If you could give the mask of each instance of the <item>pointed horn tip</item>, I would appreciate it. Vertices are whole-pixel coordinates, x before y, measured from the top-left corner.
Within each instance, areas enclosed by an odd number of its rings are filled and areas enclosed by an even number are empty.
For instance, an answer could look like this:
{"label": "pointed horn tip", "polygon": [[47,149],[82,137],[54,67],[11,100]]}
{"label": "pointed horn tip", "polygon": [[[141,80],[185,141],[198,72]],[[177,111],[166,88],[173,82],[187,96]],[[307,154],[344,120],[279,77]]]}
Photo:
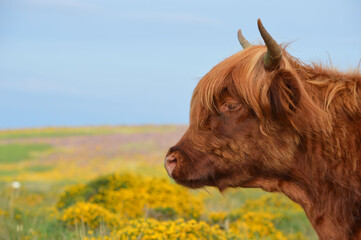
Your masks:
{"label": "pointed horn tip", "polygon": [[258,18],[257,21],[258,25],[262,25],[262,22],[260,18]]}
{"label": "pointed horn tip", "polygon": [[237,34],[238,39],[241,39],[243,36],[241,29],[238,29]]}
{"label": "pointed horn tip", "polygon": [[243,35],[241,30],[240,28],[237,32],[237,37],[239,41],[242,41],[243,37]]}
{"label": "pointed horn tip", "polygon": [[282,50],[278,43],[276,42],[264,27],[260,19],[260,17],[257,21],[259,31],[267,47],[267,52],[265,56],[264,55],[264,60],[265,68],[269,70],[272,70],[279,66],[280,62],[282,58]]}
{"label": "pointed horn tip", "polygon": [[261,32],[261,29],[264,29],[265,31],[265,29],[262,22],[260,18],[258,18],[257,22],[258,28]]}
{"label": "pointed horn tip", "polygon": [[241,29],[239,29],[237,33],[237,36],[239,41],[241,45],[244,49],[248,47],[252,46],[245,38],[242,33]]}

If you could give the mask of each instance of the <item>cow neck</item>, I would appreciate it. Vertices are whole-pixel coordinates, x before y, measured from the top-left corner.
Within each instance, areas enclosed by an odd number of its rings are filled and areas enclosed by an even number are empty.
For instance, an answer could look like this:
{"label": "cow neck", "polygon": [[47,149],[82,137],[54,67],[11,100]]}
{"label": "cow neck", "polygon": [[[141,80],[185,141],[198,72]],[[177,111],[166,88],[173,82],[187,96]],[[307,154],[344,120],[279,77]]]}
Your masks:
{"label": "cow neck", "polygon": [[[361,198],[357,199],[357,195],[353,189],[346,186],[339,182],[334,182],[334,172],[327,168],[328,164],[320,164],[326,160],[322,159],[322,154],[314,154],[315,149],[323,149],[322,141],[312,140],[312,149],[308,149],[304,147],[295,154],[295,162],[294,169],[290,171],[287,175],[279,176],[259,176],[248,182],[242,185],[242,187],[262,188],[264,190],[270,192],[282,192],[292,200],[302,206],[311,223],[321,239],[361,239],[361,221],[360,217],[361,209]],[[321,156],[317,158],[313,156]]]}

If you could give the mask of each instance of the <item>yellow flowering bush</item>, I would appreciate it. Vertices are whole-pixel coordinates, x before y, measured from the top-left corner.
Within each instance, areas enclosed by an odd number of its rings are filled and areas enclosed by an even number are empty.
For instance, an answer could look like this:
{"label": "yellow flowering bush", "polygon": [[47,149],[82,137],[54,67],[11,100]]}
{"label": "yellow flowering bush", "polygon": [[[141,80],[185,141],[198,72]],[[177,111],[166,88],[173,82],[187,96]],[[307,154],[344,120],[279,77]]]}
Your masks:
{"label": "yellow flowering bush", "polygon": [[82,240],[114,240],[112,239],[121,240],[195,240],[243,240],[256,239],[279,240],[306,240],[301,234],[287,235],[276,229],[266,219],[262,220],[262,217],[270,217],[268,216],[256,216],[253,212],[246,217],[248,219],[247,223],[240,221],[235,222],[229,231],[222,230],[219,225],[211,225],[203,221],[187,220],[179,219],[171,221],[160,221],[153,219],[136,219],[128,221],[123,221],[119,230],[116,230],[109,234],[96,237],[86,237]]}
{"label": "yellow flowering bush", "polygon": [[300,240],[305,239],[300,233],[292,234],[286,234],[278,229],[276,224],[281,219],[284,221],[286,217],[283,213],[287,212],[287,214],[294,212],[298,213],[303,210],[296,204],[289,201],[280,195],[276,194],[264,195],[259,199],[250,201],[246,201],[243,207],[232,211],[228,213],[224,212],[211,212],[208,216],[211,223],[223,226],[240,239],[270,239],[268,240],[296,239]]}
{"label": "yellow flowering bush", "polygon": [[65,208],[69,206],[74,204],[79,201],[92,201],[95,197],[99,202],[106,193],[111,190],[115,191],[120,189],[133,188],[142,184],[140,177],[135,175],[129,174],[111,174],[113,175],[103,176],[98,178],[92,181],[87,184],[79,184],[68,187],[62,194],[56,206],[60,209]]}
{"label": "yellow flowering bush", "polygon": [[216,223],[224,223],[228,215],[226,212],[213,212],[209,213],[209,218],[211,222],[211,223],[215,224]]}
{"label": "yellow flowering bush", "polygon": [[120,227],[120,222],[118,218],[115,214],[100,206],[96,204],[83,202],[78,202],[72,206],[71,206],[64,211],[61,217],[61,219],[66,225],[71,227],[71,228],[84,226],[91,229],[96,229],[103,225],[110,227]]}
{"label": "yellow flowering bush", "polygon": [[[259,199],[245,202],[243,207],[230,212],[212,212],[208,214],[209,223],[198,221],[202,212],[203,206],[202,198],[198,198],[183,187],[170,183],[167,179],[142,176],[128,173],[123,174],[115,174],[101,177],[86,184],[80,184],[69,187],[61,196],[57,206],[61,211],[61,221],[72,228],[83,225],[92,230],[99,230],[99,226],[104,226],[108,229],[116,229],[109,235],[101,235],[102,239],[145,239],[224,239],[231,240],[235,239],[302,240],[302,235],[298,234],[292,235],[284,233],[277,228],[277,219],[283,218],[283,212],[302,211],[297,205],[288,201],[276,194],[263,196]],[[95,236],[99,236],[100,231],[95,231]]]}
{"label": "yellow flowering bush", "polygon": [[[84,202],[95,204],[98,206],[115,214],[121,219],[130,219],[139,218],[145,216],[155,218],[159,220],[164,220],[175,219],[180,217],[190,219],[199,219],[203,206],[202,201],[190,193],[187,189],[171,183],[167,179],[159,178],[147,178],[132,174],[115,174],[101,177],[87,184],[81,184],[75,185],[67,189],[61,196],[57,204],[58,209],[67,211],[70,208],[74,210],[80,206],[84,206]],[[81,211],[72,211],[72,214],[81,213]],[[77,207],[71,207],[76,204]]]}
{"label": "yellow flowering bush", "polygon": [[224,230],[220,229],[218,225],[212,226],[202,221],[198,222],[194,220],[184,221],[183,219],[179,219],[174,221],[158,221],[154,219],[139,219],[137,220],[131,220],[121,229],[112,233],[112,234],[108,236],[104,236],[97,238],[89,238],[92,239],[99,239],[136,240],[140,239],[143,240],[181,240],[185,239],[190,240],[198,240],[202,239],[212,240],[216,240],[237,239],[233,237],[228,237],[228,234]]}
{"label": "yellow flowering bush", "polygon": [[83,201],[85,200],[85,196],[84,196],[86,189],[86,185],[84,184],[78,184],[74,185],[67,187],[65,191],[61,194],[60,199],[56,205],[58,209],[62,209],[67,207],[79,201]]}
{"label": "yellow flowering bush", "polygon": [[286,240],[288,239],[282,232],[276,229],[272,221],[275,217],[274,215],[264,212],[248,212],[243,215],[243,218],[238,220],[234,222],[230,225],[230,232],[231,232],[237,235],[242,236],[246,239],[255,239]]}
{"label": "yellow flowering bush", "polygon": [[105,206],[113,207],[115,212],[124,213],[124,217],[140,217],[145,214],[160,219],[173,219],[179,216],[186,218],[199,218],[201,212],[203,208],[202,201],[197,198],[186,189],[177,185],[170,183],[167,179],[159,178],[143,178],[138,180],[143,182],[142,184],[126,189],[121,189],[117,191],[109,191],[104,194],[103,199]]}
{"label": "yellow flowering bush", "polygon": [[152,217],[161,218],[173,218],[179,216],[189,219],[198,219],[203,208],[203,204],[201,200],[193,195],[186,189],[180,186],[170,183],[167,179],[157,178],[150,178],[145,186],[145,193],[146,205],[148,212]]}
{"label": "yellow flowering bush", "polygon": [[302,211],[301,207],[295,203],[290,201],[281,195],[279,194],[270,194],[265,196],[264,196],[259,199],[250,201],[246,201],[246,202],[242,209],[245,211],[250,210],[265,211],[275,213],[275,212],[286,211]]}
{"label": "yellow flowering bush", "polygon": [[250,200],[246,201],[243,207],[239,209],[234,210],[229,213],[229,217],[231,221],[235,221],[241,218],[245,213],[250,212],[263,212],[272,213],[275,218],[279,218],[284,217],[282,213],[287,212],[287,213],[292,212],[299,212],[303,211],[301,207],[294,203],[289,201],[285,198],[278,194],[270,194],[262,197],[256,200]]}

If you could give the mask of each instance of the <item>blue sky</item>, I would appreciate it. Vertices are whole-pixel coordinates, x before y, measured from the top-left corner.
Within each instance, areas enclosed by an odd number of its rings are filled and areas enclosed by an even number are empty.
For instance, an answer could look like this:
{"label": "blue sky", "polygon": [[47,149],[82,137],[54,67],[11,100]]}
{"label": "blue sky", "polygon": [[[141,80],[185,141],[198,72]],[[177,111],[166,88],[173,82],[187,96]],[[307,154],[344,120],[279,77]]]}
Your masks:
{"label": "blue sky", "polygon": [[182,124],[188,122],[189,103],[194,88],[200,78],[221,60],[241,50],[236,37],[237,28],[241,28],[247,39],[254,44],[262,41],[257,29],[257,18],[261,18],[265,26],[279,43],[292,42],[289,52],[306,62],[328,62],[330,57],[334,65],[344,70],[356,67],[361,59],[361,0],[296,1],[266,0],[254,1],[213,1],[195,0],[171,1],[105,0],[101,1],[83,0],[0,0],[0,107],[1,111],[0,128],[14,128],[52,126],[128,124]]}

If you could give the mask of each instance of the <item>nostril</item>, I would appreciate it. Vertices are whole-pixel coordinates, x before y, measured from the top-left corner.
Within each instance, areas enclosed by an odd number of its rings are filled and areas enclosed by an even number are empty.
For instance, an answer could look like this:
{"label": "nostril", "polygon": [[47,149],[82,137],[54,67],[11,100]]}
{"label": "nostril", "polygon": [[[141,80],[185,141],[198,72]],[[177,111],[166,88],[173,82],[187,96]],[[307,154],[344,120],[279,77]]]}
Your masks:
{"label": "nostril", "polygon": [[172,176],[172,173],[177,164],[177,159],[175,158],[173,154],[172,154],[168,156],[167,156],[165,160],[165,167],[167,172],[169,176]]}

